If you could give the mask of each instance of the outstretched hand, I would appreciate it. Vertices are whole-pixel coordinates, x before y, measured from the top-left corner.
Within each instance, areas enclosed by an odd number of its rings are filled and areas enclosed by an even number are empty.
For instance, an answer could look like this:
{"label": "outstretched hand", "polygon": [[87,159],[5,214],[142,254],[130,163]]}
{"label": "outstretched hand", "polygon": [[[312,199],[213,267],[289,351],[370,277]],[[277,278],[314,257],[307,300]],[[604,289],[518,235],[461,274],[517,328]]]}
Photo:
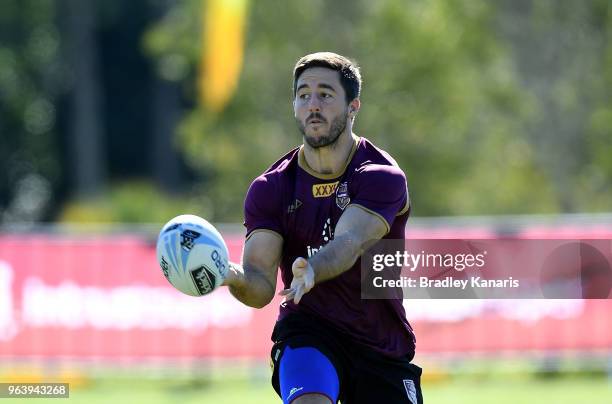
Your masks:
{"label": "outstretched hand", "polygon": [[295,259],[292,265],[293,280],[289,289],[285,289],[278,293],[279,295],[284,296],[286,301],[293,299],[296,304],[298,304],[303,296],[312,289],[315,283],[315,274],[312,267],[305,258],[299,257]]}

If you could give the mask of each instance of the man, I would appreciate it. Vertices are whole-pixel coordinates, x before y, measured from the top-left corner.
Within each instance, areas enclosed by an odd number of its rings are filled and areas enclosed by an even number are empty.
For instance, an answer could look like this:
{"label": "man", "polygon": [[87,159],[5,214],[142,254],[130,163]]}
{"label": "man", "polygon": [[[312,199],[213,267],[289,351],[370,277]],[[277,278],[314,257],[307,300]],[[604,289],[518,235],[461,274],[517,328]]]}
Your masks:
{"label": "man", "polygon": [[358,67],[345,57],[333,53],[321,52],[302,57],[294,67],[293,102],[295,118],[303,137],[303,145],[289,152],[253,181],[246,196],[245,207],[245,224],[247,231],[242,267],[233,263],[225,282],[234,296],[247,305],[259,308],[268,304],[274,296],[279,264],[285,289],[279,293],[285,296],[272,337],[273,385],[284,403],[302,404],[311,403],[421,403],[420,368],[410,363],[414,355],[415,341],[400,298],[385,300],[361,299],[360,257],[367,242],[383,238],[402,239],[410,205],[404,173],[388,154],[352,132],[353,123],[360,106],[361,77]]}

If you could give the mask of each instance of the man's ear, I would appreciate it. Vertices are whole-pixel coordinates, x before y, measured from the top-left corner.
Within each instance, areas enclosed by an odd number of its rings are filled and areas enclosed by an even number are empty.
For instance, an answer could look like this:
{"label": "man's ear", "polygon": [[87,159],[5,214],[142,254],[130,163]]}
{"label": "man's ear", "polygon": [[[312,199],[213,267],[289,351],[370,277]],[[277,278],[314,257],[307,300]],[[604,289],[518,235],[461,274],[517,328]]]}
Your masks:
{"label": "man's ear", "polygon": [[349,105],[349,113],[353,115],[354,115],[359,111],[360,107],[360,100],[357,98],[356,98],[352,100]]}

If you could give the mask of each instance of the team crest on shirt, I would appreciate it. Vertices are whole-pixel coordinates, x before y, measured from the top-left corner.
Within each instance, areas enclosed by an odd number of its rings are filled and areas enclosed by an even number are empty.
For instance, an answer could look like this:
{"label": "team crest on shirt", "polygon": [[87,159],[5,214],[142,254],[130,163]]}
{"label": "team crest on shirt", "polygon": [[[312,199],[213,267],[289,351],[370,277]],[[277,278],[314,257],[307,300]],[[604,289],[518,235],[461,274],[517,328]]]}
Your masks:
{"label": "team crest on shirt", "polygon": [[336,193],[336,203],[338,207],[342,210],[343,210],[347,207],[350,202],[350,198],[348,192],[348,186],[347,182],[341,182],[337,188]]}

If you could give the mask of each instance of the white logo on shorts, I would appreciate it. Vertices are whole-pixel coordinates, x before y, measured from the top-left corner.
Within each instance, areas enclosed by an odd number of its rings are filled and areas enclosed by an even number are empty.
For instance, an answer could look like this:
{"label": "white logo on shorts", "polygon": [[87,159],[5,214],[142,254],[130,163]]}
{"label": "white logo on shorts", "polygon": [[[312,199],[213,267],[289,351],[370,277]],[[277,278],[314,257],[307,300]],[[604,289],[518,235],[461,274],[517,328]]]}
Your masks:
{"label": "white logo on shorts", "polygon": [[297,388],[295,387],[291,389],[288,397],[290,397],[296,393],[304,389],[302,388],[304,387]]}
{"label": "white logo on shorts", "polygon": [[416,388],[413,380],[408,379],[404,379],[403,382],[407,395],[409,399],[412,404],[416,404],[418,403],[416,395]]}

